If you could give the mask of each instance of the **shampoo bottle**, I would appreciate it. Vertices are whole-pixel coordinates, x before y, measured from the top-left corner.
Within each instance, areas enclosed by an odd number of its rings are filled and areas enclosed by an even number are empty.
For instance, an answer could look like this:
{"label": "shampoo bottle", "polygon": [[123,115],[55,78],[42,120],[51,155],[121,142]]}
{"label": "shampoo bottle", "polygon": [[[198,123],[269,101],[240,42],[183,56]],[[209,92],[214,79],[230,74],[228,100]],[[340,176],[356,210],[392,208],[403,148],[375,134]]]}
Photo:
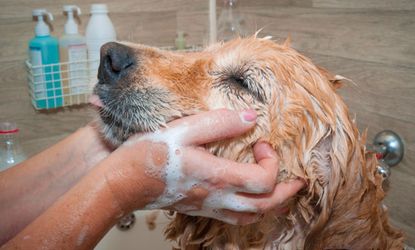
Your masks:
{"label": "shampoo bottle", "polygon": [[59,61],[59,44],[58,40],[50,35],[51,22],[53,18],[52,14],[43,9],[36,9],[32,11],[32,16],[37,23],[35,27],[35,37],[29,41],[29,59],[32,66],[33,80],[33,103],[36,109],[49,109],[63,106],[62,90],[61,83]]}
{"label": "shampoo bottle", "polygon": [[88,55],[90,74],[90,82],[93,86],[97,81],[97,75],[99,63],[100,55],[100,49],[103,44],[116,40],[116,33],[113,25],[108,15],[108,10],[106,4],[92,4],[90,12],[91,12],[91,16],[86,29],[86,39],[88,50]]}
{"label": "shampoo bottle", "polygon": [[60,51],[60,56],[62,63],[62,80],[64,95],[64,101],[65,105],[79,104],[86,102],[89,89],[88,82],[89,82],[88,75],[87,52],[87,47],[85,38],[78,33],[78,26],[77,22],[80,23],[80,17],[81,11],[79,7],[74,5],[63,5],[63,12],[67,17],[67,21],[64,27],[64,34],[60,39],[59,43]]}

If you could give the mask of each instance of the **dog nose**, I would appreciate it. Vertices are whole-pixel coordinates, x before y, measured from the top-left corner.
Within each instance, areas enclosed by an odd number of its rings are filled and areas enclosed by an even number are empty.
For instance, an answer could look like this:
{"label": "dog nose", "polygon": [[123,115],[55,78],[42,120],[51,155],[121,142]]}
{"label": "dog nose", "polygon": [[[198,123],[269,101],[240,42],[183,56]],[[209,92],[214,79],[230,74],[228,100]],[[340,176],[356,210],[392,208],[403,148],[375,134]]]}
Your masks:
{"label": "dog nose", "polygon": [[118,43],[114,42],[110,42],[105,44],[101,47],[100,56],[100,64],[98,72],[98,77],[103,80],[105,80],[101,82],[106,84],[113,83],[117,80],[126,75],[130,69],[134,66],[136,61],[134,55],[133,50],[129,47],[125,45]]}

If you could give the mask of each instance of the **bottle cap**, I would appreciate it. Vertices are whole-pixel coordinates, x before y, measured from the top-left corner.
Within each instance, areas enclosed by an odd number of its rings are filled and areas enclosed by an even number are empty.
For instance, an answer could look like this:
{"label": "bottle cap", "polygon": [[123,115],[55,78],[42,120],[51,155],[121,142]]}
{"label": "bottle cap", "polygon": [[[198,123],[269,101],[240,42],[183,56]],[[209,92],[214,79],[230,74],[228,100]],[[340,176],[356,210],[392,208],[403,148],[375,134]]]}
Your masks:
{"label": "bottle cap", "polygon": [[75,5],[64,5],[63,8],[64,14],[66,11],[67,15],[67,22],[65,23],[64,30],[65,34],[77,34],[78,32],[78,26],[74,19],[74,16],[78,22],[79,24],[80,22],[79,16],[81,13],[81,11],[79,7]]}
{"label": "bottle cap", "polygon": [[19,130],[16,125],[16,123],[12,122],[1,122],[0,125],[0,134],[13,134],[18,132]]}
{"label": "bottle cap", "polygon": [[108,13],[108,9],[106,4],[92,4],[90,9],[90,13],[92,14],[99,13]]}
{"label": "bottle cap", "polygon": [[53,21],[53,15],[50,13],[45,9],[34,9],[32,12],[32,16],[35,17],[37,17],[37,21],[38,21],[35,27],[35,32],[36,36],[47,36],[50,34],[50,30],[52,27],[50,21]]}

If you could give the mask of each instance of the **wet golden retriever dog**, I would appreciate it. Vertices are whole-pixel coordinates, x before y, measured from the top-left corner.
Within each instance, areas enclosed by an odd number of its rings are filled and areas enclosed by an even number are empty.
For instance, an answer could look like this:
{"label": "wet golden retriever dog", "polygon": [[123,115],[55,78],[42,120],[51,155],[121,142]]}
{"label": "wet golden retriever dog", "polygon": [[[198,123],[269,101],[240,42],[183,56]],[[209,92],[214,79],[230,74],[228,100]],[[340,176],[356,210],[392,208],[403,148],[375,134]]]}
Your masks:
{"label": "wet golden retriever dog", "polygon": [[167,238],[175,241],[178,248],[187,249],[317,249],[403,249],[403,234],[390,226],[382,200],[385,194],[382,188],[382,177],[376,171],[376,159],[365,152],[365,142],[351,118],[343,99],[335,92],[338,82],[328,72],[314,65],[312,61],[291,48],[288,42],[281,44],[254,36],[211,46],[201,52],[189,53],[176,53],[130,43],[109,43],[102,48],[99,82],[94,90],[104,104],[100,114],[104,134],[113,144],[119,145],[134,133],[158,130],[171,120],[203,111],[220,108],[240,110],[253,107],[258,113],[257,126],[249,133],[237,138],[207,145],[207,149],[216,155],[241,162],[253,162],[252,145],[260,138],[265,138],[277,151],[281,158],[279,182],[299,177],[306,180],[307,186],[289,203],[290,209],[287,216],[277,217],[273,214],[265,214],[262,220],[254,224],[242,226],[230,225],[213,219],[176,214],[166,229]]}

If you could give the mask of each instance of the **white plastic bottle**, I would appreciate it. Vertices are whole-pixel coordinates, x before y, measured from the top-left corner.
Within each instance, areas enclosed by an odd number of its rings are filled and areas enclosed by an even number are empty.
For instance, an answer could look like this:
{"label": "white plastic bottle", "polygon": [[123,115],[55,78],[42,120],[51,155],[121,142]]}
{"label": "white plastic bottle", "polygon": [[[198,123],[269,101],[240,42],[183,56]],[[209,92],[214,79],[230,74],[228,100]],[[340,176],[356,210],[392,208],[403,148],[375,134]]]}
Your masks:
{"label": "white plastic bottle", "polygon": [[86,38],[88,50],[88,55],[90,75],[90,82],[93,86],[97,81],[97,74],[99,65],[100,53],[100,49],[103,44],[116,40],[116,33],[113,25],[108,15],[108,10],[106,4],[92,4],[90,12],[91,12],[91,17],[88,23],[86,30]]}
{"label": "white plastic bottle", "polygon": [[64,34],[60,39],[60,56],[62,64],[62,80],[64,87],[64,101],[65,105],[71,105],[86,102],[87,98],[86,95],[89,90],[88,82],[89,82],[88,74],[87,55],[87,47],[85,38],[78,33],[78,26],[75,19],[80,22],[79,16],[81,12],[79,7],[74,5],[64,5],[63,10],[67,17],[67,21],[64,27]]}

